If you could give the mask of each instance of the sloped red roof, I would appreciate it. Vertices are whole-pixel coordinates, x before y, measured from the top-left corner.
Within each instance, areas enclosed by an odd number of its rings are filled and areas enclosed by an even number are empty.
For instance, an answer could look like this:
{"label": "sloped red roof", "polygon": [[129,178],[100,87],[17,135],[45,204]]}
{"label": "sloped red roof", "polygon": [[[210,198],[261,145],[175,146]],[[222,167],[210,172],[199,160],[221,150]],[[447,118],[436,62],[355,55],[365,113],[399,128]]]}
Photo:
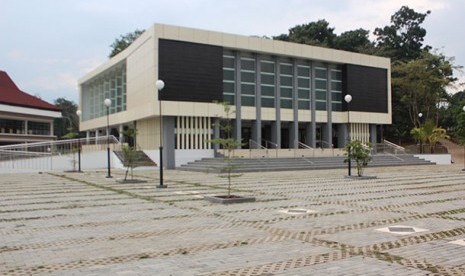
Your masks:
{"label": "sloped red roof", "polygon": [[46,110],[57,111],[61,111],[58,107],[36,97],[26,93],[20,90],[5,71],[0,71],[0,104],[12,105],[17,106],[33,108]]}

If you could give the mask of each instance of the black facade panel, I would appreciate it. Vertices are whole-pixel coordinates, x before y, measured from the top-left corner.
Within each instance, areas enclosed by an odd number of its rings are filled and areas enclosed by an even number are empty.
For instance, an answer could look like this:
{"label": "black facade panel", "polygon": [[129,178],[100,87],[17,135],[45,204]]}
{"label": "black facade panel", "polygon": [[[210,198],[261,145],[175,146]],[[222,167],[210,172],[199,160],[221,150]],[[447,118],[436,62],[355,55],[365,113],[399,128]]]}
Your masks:
{"label": "black facade panel", "polygon": [[222,72],[223,56],[223,51],[222,47],[179,41],[159,39],[159,78],[165,82],[165,86],[160,96],[162,100],[177,101],[208,102],[216,101],[221,102],[223,99],[223,77]]}
{"label": "black facade panel", "polygon": [[[343,73],[343,89],[344,95],[349,94],[352,96],[352,100],[350,104],[350,110],[354,111],[382,113],[388,113],[388,73],[387,69],[386,69],[348,64],[344,66]],[[347,110],[347,106],[344,101],[344,110]]]}

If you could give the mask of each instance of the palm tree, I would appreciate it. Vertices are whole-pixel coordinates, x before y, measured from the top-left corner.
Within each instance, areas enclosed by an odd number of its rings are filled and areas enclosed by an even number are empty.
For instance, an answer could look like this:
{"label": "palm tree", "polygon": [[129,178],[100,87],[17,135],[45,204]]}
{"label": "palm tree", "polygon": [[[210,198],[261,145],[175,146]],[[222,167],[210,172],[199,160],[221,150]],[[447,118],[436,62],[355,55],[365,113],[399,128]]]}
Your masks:
{"label": "palm tree", "polygon": [[450,137],[445,129],[440,127],[437,127],[433,129],[432,133],[428,136],[428,140],[430,148],[430,152],[433,153],[434,153],[435,146],[438,141],[442,139],[450,139]]}

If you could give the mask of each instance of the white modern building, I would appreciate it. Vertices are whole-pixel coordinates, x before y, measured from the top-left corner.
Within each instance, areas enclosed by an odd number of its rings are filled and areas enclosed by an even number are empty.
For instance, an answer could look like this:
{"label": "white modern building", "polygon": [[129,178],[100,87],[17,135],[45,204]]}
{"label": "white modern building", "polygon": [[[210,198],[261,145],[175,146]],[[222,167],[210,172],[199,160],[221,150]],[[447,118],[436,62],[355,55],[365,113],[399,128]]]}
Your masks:
{"label": "white modern building", "polygon": [[[176,151],[212,152],[214,147],[208,140],[221,134],[215,123],[223,114],[222,107],[215,102],[227,101],[234,107],[234,137],[244,142],[244,148],[264,146],[282,148],[293,148],[303,144],[313,147],[343,147],[350,137],[365,142],[375,142],[379,139],[381,126],[391,123],[391,102],[390,59],[381,57],[267,39],[159,24],[155,24],[145,32],[129,47],[79,80],[80,91],[81,131],[86,131],[89,137],[106,135],[107,111],[104,100],[108,98],[112,103],[108,109],[111,133],[124,139],[121,133],[129,125],[135,126],[138,132],[137,143],[144,151],[156,151],[160,144],[160,131],[162,135],[167,167],[173,168]],[[159,92],[156,86],[156,80],[164,80],[165,87]],[[348,93],[353,98],[349,106],[343,99]],[[160,113],[163,119],[163,128],[160,128]]]}

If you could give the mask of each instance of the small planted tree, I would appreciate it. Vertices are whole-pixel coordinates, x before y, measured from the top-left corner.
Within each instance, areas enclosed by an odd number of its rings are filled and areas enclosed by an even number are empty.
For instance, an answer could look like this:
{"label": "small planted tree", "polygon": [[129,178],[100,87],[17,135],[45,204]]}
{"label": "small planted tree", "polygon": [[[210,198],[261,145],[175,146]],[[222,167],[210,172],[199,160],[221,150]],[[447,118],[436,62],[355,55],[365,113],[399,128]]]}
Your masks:
{"label": "small planted tree", "polygon": [[[125,174],[124,180],[122,180],[126,182],[129,171],[131,171],[131,180],[133,180],[133,169],[137,166],[137,162],[139,159],[139,154],[137,150],[136,145],[132,146],[126,144],[122,146],[123,161],[123,165],[127,168]],[[131,126],[129,126],[128,129],[123,132],[125,136],[132,138],[136,137],[138,131]]]}
{"label": "small planted tree", "polygon": [[356,164],[357,171],[357,175],[360,177],[363,176],[363,171],[366,166],[367,166],[369,161],[371,161],[372,157],[371,156],[372,146],[370,143],[366,144],[362,144],[360,140],[354,140],[346,145],[345,148],[346,153],[344,154],[348,157],[344,160],[345,163],[349,161],[349,159],[355,160]]}
{"label": "small planted tree", "polygon": [[231,181],[233,177],[238,177],[242,175],[235,173],[238,166],[232,163],[233,155],[233,151],[238,148],[242,146],[242,142],[233,138],[232,135],[233,126],[232,123],[232,115],[235,113],[231,110],[231,106],[227,103],[222,103],[224,111],[224,115],[221,120],[219,126],[221,132],[225,137],[216,138],[211,140],[212,143],[219,145],[224,152],[225,165],[221,167],[215,169],[219,169],[221,178],[227,178],[228,182],[227,193],[227,198],[233,197],[231,194]]}

